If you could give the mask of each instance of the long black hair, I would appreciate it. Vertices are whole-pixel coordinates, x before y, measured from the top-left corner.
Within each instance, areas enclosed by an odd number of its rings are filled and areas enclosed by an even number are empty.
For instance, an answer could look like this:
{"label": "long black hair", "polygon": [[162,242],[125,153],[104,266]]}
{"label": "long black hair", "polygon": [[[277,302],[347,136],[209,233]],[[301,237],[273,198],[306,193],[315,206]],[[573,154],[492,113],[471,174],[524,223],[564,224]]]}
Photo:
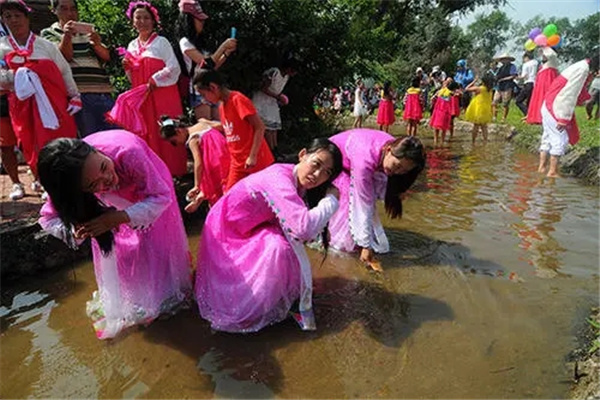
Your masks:
{"label": "long black hair", "polygon": [[206,42],[203,33],[197,33],[195,28],[194,21],[195,17],[189,13],[180,12],[175,25],[175,33],[177,40],[177,45],[173,46],[176,57],[180,65],[182,73],[185,77],[193,78],[193,72],[197,64],[192,59],[192,64],[189,70],[185,64],[182,51],[178,43],[179,40],[186,37],[194,46],[198,51],[203,52],[206,46]]}
{"label": "long black hair", "polygon": [[[306,194],[306,198],[309,208],[313,208],[316,207],[320,200],[324,198],[328,189],[332,186],[332,182],[341,173],[343,166],[343,158],[340,149],[332,142],[326,138],[315,138],[307,149],[307,154],[312,154],[322,150],[330,153],[333,161],[332,173],[328,180],[320,186],[307,190]],[[329,245],[329,238],[328,225],[326,225],[322,233],[322,244],[326,255]]]}
{"label": "long black hair", "polygon": [[[104,205],[93,193],[83,191],[81,185],[84,163],[89,155],[97,151],[83,140],[75,139],[60,138],[47,143],[40,152],[37,165],[41,184],[47,192],[65,227],[65,233],[68,243],[74,243],[72,229],[78,225],[89,221],[112,209]],[[104,255],[108,255],[112,251],[114,240],[113,232],[109,231],[95,237]]]}
{"label": "long black hair", "polygon": [[424,148],[420,140],[415,137],[409,136],[397,138],[389,144],[393,156],[399,159],[406,158],[415,162],[415,167],[410,171],[403,174],[393,175],[388,177],[384,203],[387,214],[393,219],[402,217],[402,205],[401,194],[407,191],[415,181],[420,173],[425,168],[426,154]]}

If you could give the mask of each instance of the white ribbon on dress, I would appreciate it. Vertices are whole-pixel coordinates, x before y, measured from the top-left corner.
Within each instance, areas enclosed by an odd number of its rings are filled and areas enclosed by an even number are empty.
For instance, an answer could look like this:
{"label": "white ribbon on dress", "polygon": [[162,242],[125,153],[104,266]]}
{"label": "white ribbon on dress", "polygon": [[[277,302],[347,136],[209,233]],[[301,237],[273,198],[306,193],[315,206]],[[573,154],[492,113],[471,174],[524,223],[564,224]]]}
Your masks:
{"label": "white ribbon on dress", "polygon": [[34,96],[38,107],[38,110],[43,126],[48,129],[55,130],[59,128],[59,121],[45,92],[38,74],[26,67],[21,67],[17,69],[14,78],[14,90],[18,99],[22,101]]}

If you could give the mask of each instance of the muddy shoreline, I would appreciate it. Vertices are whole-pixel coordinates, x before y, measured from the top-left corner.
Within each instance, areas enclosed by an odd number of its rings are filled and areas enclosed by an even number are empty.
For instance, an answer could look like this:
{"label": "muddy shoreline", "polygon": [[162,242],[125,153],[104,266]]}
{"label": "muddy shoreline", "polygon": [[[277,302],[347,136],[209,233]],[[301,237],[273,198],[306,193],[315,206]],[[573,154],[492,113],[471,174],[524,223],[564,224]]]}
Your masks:
{"label": "muddy shoreline", "polygon": [[[569,398],[579,400],[596,399],[600,399],[600,350],[596,349],[593,353],[590,353],[593,341],[598,339],[598,330],[586,321],[585,326],[580,329],[578,333],[578,347],[569,356],[567,362],[567,366],[572,373],[572,377],[573,381]],[[590,319],[600,323],[600,308],[594,308],[591,312]]]}

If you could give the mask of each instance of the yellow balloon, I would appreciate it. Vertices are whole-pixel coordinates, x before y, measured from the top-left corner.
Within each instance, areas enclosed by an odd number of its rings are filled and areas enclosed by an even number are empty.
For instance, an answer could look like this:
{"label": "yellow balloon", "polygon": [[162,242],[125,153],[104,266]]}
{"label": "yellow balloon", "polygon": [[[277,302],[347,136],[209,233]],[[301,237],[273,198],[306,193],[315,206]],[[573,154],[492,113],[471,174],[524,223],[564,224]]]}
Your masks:
{"label": "yellow balloon", "polygon": [[527,51],[531,51],[535,49],[536,47],[536,45],[534,41],[530,39],[528,39],[525,43],[524,47]]}

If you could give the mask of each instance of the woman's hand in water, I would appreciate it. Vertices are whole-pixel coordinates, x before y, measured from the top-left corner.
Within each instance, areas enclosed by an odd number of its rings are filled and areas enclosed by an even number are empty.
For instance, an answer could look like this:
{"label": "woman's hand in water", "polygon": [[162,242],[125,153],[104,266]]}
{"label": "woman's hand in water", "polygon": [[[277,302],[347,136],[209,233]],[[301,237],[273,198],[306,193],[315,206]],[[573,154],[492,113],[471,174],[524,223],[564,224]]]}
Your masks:
{"label": "woman's hand in water", "polygon": [[382,268],[380,263],[376,260],[375,260],[373,251],[369,248],[363,248],[361,251],[360,258],[361,262],[362,262],[373,270],[377,272],[383,272],[383,268]]}
{"label": "woman's hand in water", "polygon": [[326,193],[327,195],[331,194],[336,197],[337,201],[338,199],[339,201],[340,195],[338,188],[332,185],[327,188]]}
{"label": "woman's hand in water", "polygon": [[124,211],[111,210],[89,221],[78,228],[75,233],[75,238],[80,238],[95,237],[116,228],[122,224],[130,222],[129,215]]}

